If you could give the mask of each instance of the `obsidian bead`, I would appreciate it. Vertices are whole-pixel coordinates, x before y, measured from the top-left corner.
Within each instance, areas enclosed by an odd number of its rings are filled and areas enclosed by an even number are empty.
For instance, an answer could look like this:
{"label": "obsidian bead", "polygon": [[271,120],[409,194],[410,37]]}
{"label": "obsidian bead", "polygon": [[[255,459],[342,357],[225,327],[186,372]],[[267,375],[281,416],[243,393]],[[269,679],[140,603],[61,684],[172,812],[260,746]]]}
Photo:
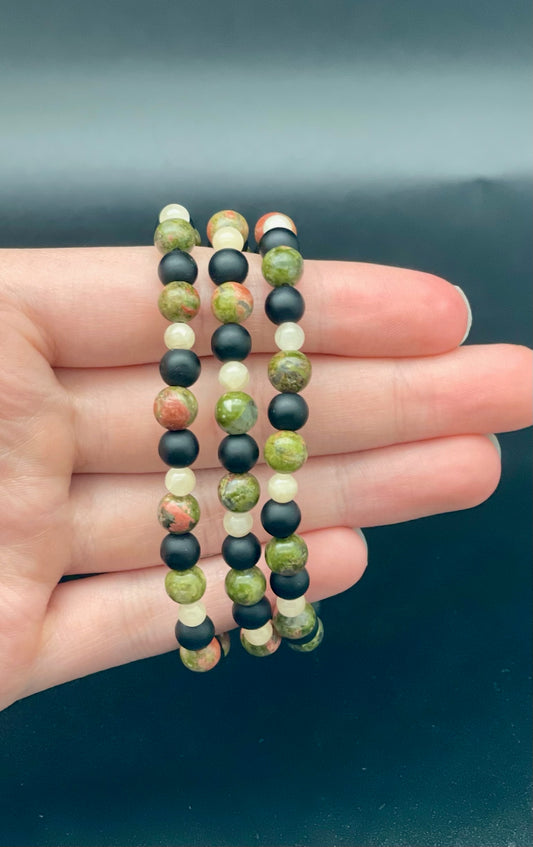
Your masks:
{"label": "obsidian bead", "polygon": [[285,599],[294,599],[304,595],[308,588],[310,583],[309,575],[305,567],[303,569],[291,575],[285,575],[274,572],[270,573],[270,586],[275,594],[279,597]]}
{"label": "obsidian bead", "polygon": [[181,646],[189,650],[198,650],[207,646],[213,638],[215,633],[214,625],[210,618],[207,616],[202,623],[196,626],[188,626],[178,620],[175,627],[175,632],[176,638]]}
{"label": "obsidian bead", "polygon": [[165,254],[159,263],[158,270],[158,275],[161,282],[165,285],[173,281],[184,281],[194,285],[198,275],[198,267],[196,262],[192,256],[188,253],[179,249],[175,249]]}
{"label": "obsidian bead", "polygon": [[222,544],[221,552],[224,560],[230,567],[236,570],[246,570],[255,566],[259,560],[261,555],[261,544],[254,533],[249,533],[242,537],[226,536]]}
{"label": "obsidian bead", "polygon": [[267,230],[261,239],[258,246],[259,253],[264,256],[266,252],[278,246],[288,246],[299,251],[299,242],[297,236],[289,229],[281,227],[278,227]]}
{"label": "obsidian bead", "polygon": [[211,280],[217,285],[230,281],[241,283],[246,279],[249,268],[248,261],[241,251],[233,248],[224,248],[214,252],[208,264],[208,270]]}
{"label": "obsidian bead", "polygon": [[293,500],[286,503],[279,503],[271,499],[264,504],[261,513],[261,521],[264,528],[269,534],[277,538],[285,538],[295,532],[301,521],[301,513],[297,503]]}
{"label": "obsidian bead", "polygon": [[162,358],[159,365],[160,374],[162,378],[168,385],[177,386],[188,387],[194,383],[198,379],[201,369],[201,363],[199,358],[192,350],[180,349],[169,349]]}
{"label": "obsidian bead", "polygon": [[272,614],[272,610],[268,598],[264,597],[253,605],[245,606],[237,603],[233,603],[232,610],[234,620],[240,626],[251,630],[259,628],[271,620]]}
{"label": "obsidian bead", "polygon": [[239,434],[237,435],[229,435],[221,441],[218,450],[218,457],[220,462],[226,470],[232,473],[246,473],[255,465],[259,457],[259,449],[257,443],[254,438],[247,434]]}
{"label": "obsidian bead", "polygon": [[186,533],[179,535],[169,533],[163,538],[160,548],[160,555],[163,562],[169,567],[174,570],[183,571],[193,567],[199,561],[201,552],[200,545],[196,536],[191,533]]}
{"label": "obsidian bead", "polygon": [[211,348],[213,353],[219,360],[223,362],[236,360],[240,361],[246,358],[249,354],[251,350],[251,337],[249,332],[241,325],[234,323],[228,323],[221,326],[213,333],[211,341]]}
{"label": "obsidian bead", "polygon": [[195,435],[188,429],[176,431],[166,431],[160,438],[158,450],[160,458],[169,466],[178,468],[187,467],[195,461],[199,452],[199,443]]}
{"label": "obsidian bead", "polygon": [[268,408],[268,417],[271,424],[278,430],[288,430],[295,431],[304,426],[308,419],[309,413],[309,409],[306,401],[300,394],[292,393],[282,393],[275,396],[270,402]]}
{"label": "obsidian bead", "polygon": [[288,285],[283,285],[273,289],[267,297],[265,303],[265,313],[271,322],[278,325],[286,321],[299,322],[305,311],[305,302],[300,292],[294,286]]}

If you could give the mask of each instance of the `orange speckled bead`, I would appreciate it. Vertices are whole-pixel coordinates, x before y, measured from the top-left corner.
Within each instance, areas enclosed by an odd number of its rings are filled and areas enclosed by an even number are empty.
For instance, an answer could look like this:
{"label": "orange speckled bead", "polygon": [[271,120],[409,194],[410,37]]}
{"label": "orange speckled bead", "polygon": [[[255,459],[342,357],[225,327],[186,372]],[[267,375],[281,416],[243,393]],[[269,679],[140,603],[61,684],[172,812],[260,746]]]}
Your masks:
{"label": "orange speckled bead", "polygon": [[181,430],[190,426],[197,416],[198,408],[197,401],[193,393],[186,388],[175,386],[168,386],[159,392],[154,401],[153,411],[157,421],[164,427],[170,430]]}
{"label": "orange speckled bead", "polygon": [[282,213],[276,212],[270,212],[260,217],[255,226],[254,231],[254,237],[257,244],[258,244],[266,231],[275,227],[283,227],[290,230],[297,236],[297,229],[293,220],[288,216]]}
{"label": "orange speckled bead", "polygon": [[217,229],[228,226],[237,228],[243,237],[245,243],[249,233],[249,227],[245,218],[239,213],[233,210],[222,210],[212,215],[208,222],[206,230],[209,241],[211,244],[213,235]]}

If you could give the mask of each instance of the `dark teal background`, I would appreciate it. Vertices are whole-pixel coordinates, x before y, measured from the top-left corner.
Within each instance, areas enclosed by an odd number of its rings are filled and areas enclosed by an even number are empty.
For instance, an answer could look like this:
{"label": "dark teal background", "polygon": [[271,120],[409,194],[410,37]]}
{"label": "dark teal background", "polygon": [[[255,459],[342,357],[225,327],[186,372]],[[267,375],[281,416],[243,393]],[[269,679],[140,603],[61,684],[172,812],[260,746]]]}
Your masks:
{"label": "dark teal background", "polygon": [[[158,209],[175,199],[190,207],[201,232],[214,210],[236,207],[252,222],[267,209],[278,208],[298,221],[304,257],[364,260],[432,271],[463,287],[472,304],[474,321],[469,343],[531,343],[530,7],[526,2],[413,0],[224,2],[47,2],[0,3],[0,247],[150,243]],[[503,477],[496,494],[476,509],[368,531],[369,568],[358,586],[321,604],[327,637],[317,653],[300,657],[285,649],[270,660],[254,661],[235,645],[228,661],[208,675],[186,675],[174,653],[119,667],[32,696],[0,714],[0,841],[2,845],[429,845],[517,847],[531,845],[531,509],[530,432],[502,435]]]}

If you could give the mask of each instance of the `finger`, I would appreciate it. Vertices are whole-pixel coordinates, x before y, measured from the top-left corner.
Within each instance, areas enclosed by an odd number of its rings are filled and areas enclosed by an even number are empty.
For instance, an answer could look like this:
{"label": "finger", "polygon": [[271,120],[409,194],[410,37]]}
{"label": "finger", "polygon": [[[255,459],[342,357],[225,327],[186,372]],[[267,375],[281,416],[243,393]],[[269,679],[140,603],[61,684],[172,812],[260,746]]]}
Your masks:
{"label": "finger", "polygon": [[[136,571],[102,575],[60,584],[53,593],[44,627],[41,651],[34,665],[30,685],[21,696],[26,696],[54,685],[117,665],[166,652],[178,647],[174,635],[177,607],[164,592],[165,565]],[[313,601],[344,591],[360,578],[366,565],[366,544],[363,538],[351,530],[337,528],[305,535],[309,550],[308,570],[312,581],[307,597]],[[231,611],[232,604],[224,589],[224,579],[228,569],[221,557],[217,556],[201,563],[207,578],[207,588],[203,600],[218,633],[234,627]],[[261,568],[268,576],[268,567],[262,562]],[[268,588],[267,595],[273,601],[272,592]]]}
{"label": "finger", "polygon": [[[301,532],[336,526],[374,526],[410,520],[427,515],[471,507],[485,500],[495,490],[500,474],[500,460],[493,443],[484,436],[462,436],[389,447],[361,453],[310,459],[297,473],[299,489],[296,499],[302,510]],[[156,505],[165,492],[163,474],[139,475],[81,475],[73,479],[72,496],[72,525],[87,530],[73,533],[73,553],[69,573],[95,573],[146,567],[160,563],[159,548],[164,533],[156,518]],[[201,506],[201,518],[195,532],[200,542],[203,556],[211,556],[219,552],[225,533],[222,522],[223,510],[216,493],[220,471],[212,470],[198,473],[197,497]],[[262,494],[255,516],[254,531],[263,542],[269,538],[260,523],[259,508],[268,497],[266,484],[269,475],[266,466],[254,470],[260,482]]]}
{"label": "finger", "polygon": [[[163,334],[168,323],[158,311],[157,302],[162,287],[157,275],[157,266],[161,257],[152,246],[0,250],[3,286],[13,302],[31,317],[41,334],[41,345],[53,367],[105,367],[157,362],[164,353]],[[306,302],[306,313],[302,321],[308,351],[352,356],[390,356],[425,355],[449,350],[460,344],[469,322],[468,306],[457,288],[432,274],[364,263],[306,260],[300,286]],[[263,303],[271,289],[261,275],[261,256],[247,253],[250,269],[246,282],[255,297],[255,309],[246,326],[252,334],[255,352],[273,350],[273,327],[263,314]],[[206,269],[213,249],[199,247],[192,251],[200,269],[196,286],[203,304],[194,324],[198,355],[210,354],[210,336],[218,325],[209,308],[213,287]]]}
{"label": "finger", "polygon": [[[321,356],[313,357],[313,376],[304,394],[310,406],[310,421],[302,431],[311,455],[342,453],[455,434],[505,431],[528,425],[531,421],[531,350],[511,345],[487,345],[460,348],[442,356],[395,360],[385,359],[371,360]],[[149,472],[163,469],[156,447],[163,430],[153,416],[152,404],[162,384],[156,364],[121,369],[57,370],[57,376],[72,398],[76,446],[75,472]],[[199,402],[199,414],[191,429],[197,434],[201,445],[197,467],[218,467],[217,448],[223,434],[214,421],[214,404],[221,391],[217,381],[217,366],[213,359],[206,359],[201,380],[193,388]],[[265,410],[275,391],[266,378],[268,356],[257,356],[250,359],[251,380],[249,389],[261,410]],[[263,411],[252,433],[261,446],[272,430]]]}

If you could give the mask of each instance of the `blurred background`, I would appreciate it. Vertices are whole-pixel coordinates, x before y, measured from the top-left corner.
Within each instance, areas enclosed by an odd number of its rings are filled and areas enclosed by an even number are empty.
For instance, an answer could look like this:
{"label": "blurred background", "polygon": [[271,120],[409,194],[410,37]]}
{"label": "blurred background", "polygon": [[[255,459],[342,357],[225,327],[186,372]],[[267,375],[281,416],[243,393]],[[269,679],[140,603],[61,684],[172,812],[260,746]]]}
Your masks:
{"label": "blurred background", "polygon": [[[368,261],[428,270],[463,287],[475,316],[469,343],[509,342],[531,344],[531,215],[530,4],[517,0],[344,0],[294,0],[146,3],[139,0],[0,2],[0,247],[149,244],[159,208],[172,200],[185,203],[202,233],[211,214],[221,208],[237,208],[252,222],[265,210],[280,209],[298,221],[304,257]],[[502,435],[503,477],[491,500],[472,510],[367,531],[370,565],[358,586],[321,604],[327,636],[319,651],[304,657],[281,649],[272,661],[256,662],[234,644],[230,661],[209,674],[185,676],[175,652],[90,676],[28,698],[0,714],[0,842],[5,845],[429,845],[531,845],[531,513],[530,432]]]}

